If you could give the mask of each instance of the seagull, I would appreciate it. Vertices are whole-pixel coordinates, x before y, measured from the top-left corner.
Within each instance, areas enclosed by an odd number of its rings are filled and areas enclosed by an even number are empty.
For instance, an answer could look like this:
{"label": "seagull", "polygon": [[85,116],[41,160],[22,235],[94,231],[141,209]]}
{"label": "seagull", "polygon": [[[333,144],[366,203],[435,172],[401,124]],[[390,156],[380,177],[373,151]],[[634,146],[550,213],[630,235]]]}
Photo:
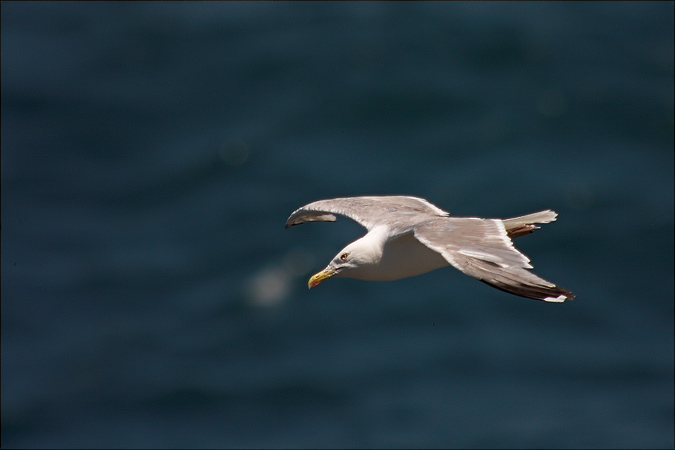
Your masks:
{"label": "seagull", "polygon": [[331,277],[343,277],[374,281],[390,281],[418,275],[450,265],[462,272],[500,290],[523,297],[549,302],[563,302],[576,296],[568,290],[537,276],[528,270],[532,268],[529,258],[513,246],[512,239],[528,234],[539,227],[535,225],[555,221],[558,214],[550,209],[508,219],[494,219],[471,217],[455,217],[424,199],[412,196],[363,196],[328,199],[312,202],[294,211],[286,221],[286,228],[304,223],[317,221],[334,222],[337,215],[348,217],[367,229],[367,233],[342,249],[323,270],[312,276],[307,284],[310,289]]}

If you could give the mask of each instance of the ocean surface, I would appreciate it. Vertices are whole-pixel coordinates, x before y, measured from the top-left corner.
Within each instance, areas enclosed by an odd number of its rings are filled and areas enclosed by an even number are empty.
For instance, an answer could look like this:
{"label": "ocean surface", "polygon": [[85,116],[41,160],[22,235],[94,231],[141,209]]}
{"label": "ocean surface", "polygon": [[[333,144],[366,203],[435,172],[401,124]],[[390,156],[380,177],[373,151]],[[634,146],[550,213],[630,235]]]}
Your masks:
{"label": "ocean surface", "polygon": [[[304,447],[674,448],[674,410],[674,211],[673,2],[417,3],[179,3],[2,2],[1,231],[1,391],[3,448]],[[532,260],[537,274],[575,292],[576,300],[559,304],[537,302],[501,292],[449,268],[394,282],[331,279],[308,292],[307,279],[364,230],[348,219],[283,229],[286,218],[299,206],[326,197],[386,194],[418,195],[456,215],[506,218],[549,208],[559,212],[558,220],[515,242]]]}

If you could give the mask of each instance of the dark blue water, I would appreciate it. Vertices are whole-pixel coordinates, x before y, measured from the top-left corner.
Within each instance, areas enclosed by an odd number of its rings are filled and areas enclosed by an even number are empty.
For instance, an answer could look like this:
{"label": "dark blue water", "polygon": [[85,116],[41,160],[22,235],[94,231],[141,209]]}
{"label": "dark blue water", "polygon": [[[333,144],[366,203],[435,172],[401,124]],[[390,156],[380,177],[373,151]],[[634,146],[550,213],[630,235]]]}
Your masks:
{"label": "dark blue water", "polygon": [[[21,3],[2,3],[2,447],[673,447],[673,3],[167,3]],[[508,217],[551,207],[560,214],[558,221],[515,242],[534,262],[536,273],[577,293],[575,301],[552,305],[507,295],[449,268],[390,283],[334,279],[308,292],[306,279],[364,230],[349,220],[283,229],[292,210],[320,198],[370,194],[416,194],[459,216]]]}

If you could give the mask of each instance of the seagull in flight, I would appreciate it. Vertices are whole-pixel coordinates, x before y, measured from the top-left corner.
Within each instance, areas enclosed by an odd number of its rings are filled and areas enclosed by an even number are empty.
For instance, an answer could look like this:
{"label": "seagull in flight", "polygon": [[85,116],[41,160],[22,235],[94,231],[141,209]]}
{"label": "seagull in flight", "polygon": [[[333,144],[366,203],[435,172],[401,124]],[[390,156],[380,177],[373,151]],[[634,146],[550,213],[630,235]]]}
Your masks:
{"label": "seagull in flight", "polygon": [[528,234],[539,227],[535,225],[555,221],[558,214],[550,209],[508,219],[491,219],[472,217],[450,217],[449,213],[421,198],[410,196],[365,196],[319,200],[303,206],[292,213],[286,223],[286,228],[307,222],[322,221],[336,222],[336,215],[346,216],[366,228],[367,233],[342,249],[323,270],[312,276],[307,283],[310,289],[328,278],[345,277],[373,281],[389,281],[418,275],[450,265],[464,273],[498,289],[523,297],[550,302],[563,302],[576,296],[566,289],[539,277],[529,271],[532,267],[528,258],[514,247],[512,239]]}

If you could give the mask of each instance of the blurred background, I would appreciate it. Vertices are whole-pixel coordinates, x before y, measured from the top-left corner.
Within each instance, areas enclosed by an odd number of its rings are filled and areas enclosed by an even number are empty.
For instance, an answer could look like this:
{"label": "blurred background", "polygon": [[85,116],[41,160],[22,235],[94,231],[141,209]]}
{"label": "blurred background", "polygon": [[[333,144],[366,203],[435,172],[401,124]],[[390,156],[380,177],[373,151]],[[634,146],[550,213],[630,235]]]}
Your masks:
{"label": "blurred background", "polygon": [[[673,34],[673,2],[417,3],[138,3],[2,2],[2,349],[2,447],[673,447]],[[285,220],[297,207],[325,197],[386,194],[418,195],[458,216],[511,217],[551,207],[560,218],[515,243],[533,262],[537,274],[577,293],[574,302],[551,304],[515,297],[487,286],[450,268],[387,284],[335,278],[308,292],[307,279],[364,230],[348,219],[284,229]]]}

